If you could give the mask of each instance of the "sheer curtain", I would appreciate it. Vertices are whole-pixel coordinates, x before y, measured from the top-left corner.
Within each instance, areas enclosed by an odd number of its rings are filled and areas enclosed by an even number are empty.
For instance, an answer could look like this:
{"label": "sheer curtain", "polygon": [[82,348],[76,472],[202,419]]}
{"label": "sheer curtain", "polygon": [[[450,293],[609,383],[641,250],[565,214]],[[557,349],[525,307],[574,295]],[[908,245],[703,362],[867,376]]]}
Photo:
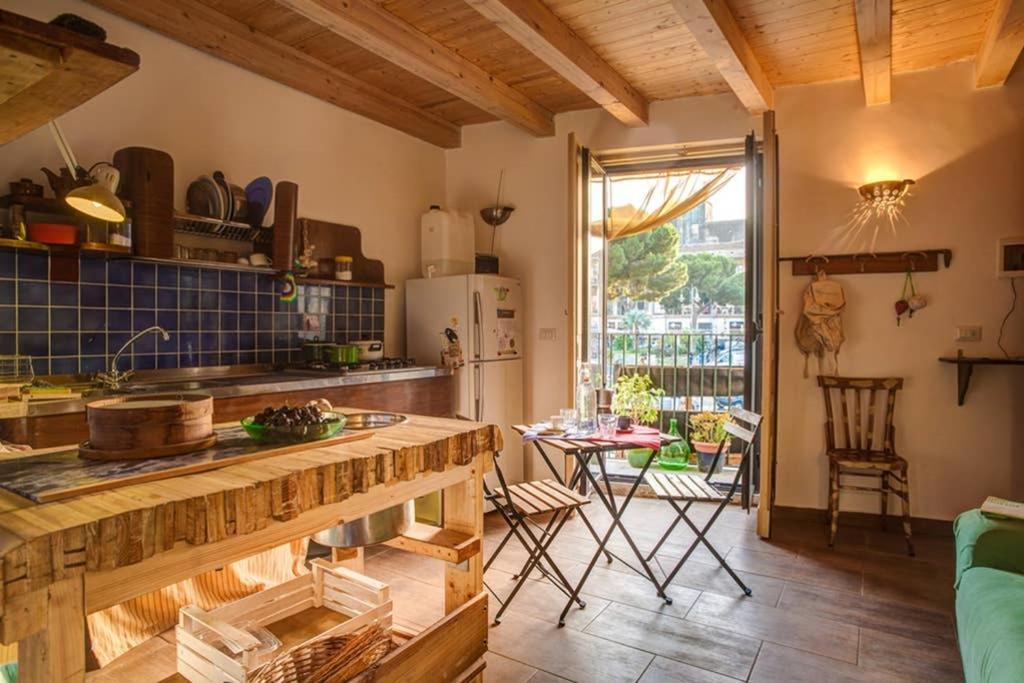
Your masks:
{"label": "sheer curtain", "polygon": [[733,167],[715,169],[703,168],[688,170],[669,170],[660,172],[611,178],[611,195],[613,206],[607,221],[607,239],[614,240],[639,234],[655,229],[684,214],[710,198],[734,176],[738,169]]}

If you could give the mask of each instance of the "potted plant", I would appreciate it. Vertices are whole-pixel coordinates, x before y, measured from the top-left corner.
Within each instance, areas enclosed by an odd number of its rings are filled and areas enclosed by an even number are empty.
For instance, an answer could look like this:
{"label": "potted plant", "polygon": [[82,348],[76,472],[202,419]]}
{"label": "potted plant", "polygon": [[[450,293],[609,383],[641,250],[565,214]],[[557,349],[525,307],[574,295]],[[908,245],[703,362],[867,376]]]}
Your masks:
{"label": "potted plant", "polygon": [[[728,434],[725,430],[725,424],[729,421],[728,413],[704,411],[690,416],[690,439],[699,457],[698,465],[701,472],[707,472],[711,466],[720,444],[728,439]],[[728,444],[724,444],[723,449],[723,456],[717,464],[716,472],[721,470]]]}
{"label": "potted plant", "polygon": [[[664,394],[663,390],[654,388],[650,376],[637,373],[620,375],[617,380],[611,408],[612,412],[619,417],[619,428],[628,429],[633,424],[650,424],[657,419],[660,399]],[[632,449],[626,453],[630,465],[636,468],[642,468],[651,456],[651,449]]]}

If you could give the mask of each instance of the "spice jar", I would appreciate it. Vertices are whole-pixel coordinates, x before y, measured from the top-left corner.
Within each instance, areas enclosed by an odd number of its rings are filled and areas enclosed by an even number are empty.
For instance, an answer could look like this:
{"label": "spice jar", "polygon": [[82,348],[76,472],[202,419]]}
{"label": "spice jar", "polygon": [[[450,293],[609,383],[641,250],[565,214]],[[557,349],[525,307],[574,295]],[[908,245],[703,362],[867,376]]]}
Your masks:
{"label": "spice jar", "polygon": [[351,281],[353,277],[352,273],[353,263],[353,258],[350,256],[337,256],[334,258],[335,264],[335,279],[343,281]]}

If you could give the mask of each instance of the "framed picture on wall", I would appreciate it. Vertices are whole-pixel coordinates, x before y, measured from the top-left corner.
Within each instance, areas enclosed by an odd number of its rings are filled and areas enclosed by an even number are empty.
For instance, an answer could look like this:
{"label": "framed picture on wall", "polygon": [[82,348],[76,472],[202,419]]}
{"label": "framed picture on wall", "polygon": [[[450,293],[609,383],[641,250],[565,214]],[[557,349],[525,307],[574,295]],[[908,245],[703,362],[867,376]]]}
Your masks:
{"label": "framed picture on wall", "polygon": [[1002,277],[1024,277],[1024,236],[1004,238],[999,241],[998,249],[997,276]]}

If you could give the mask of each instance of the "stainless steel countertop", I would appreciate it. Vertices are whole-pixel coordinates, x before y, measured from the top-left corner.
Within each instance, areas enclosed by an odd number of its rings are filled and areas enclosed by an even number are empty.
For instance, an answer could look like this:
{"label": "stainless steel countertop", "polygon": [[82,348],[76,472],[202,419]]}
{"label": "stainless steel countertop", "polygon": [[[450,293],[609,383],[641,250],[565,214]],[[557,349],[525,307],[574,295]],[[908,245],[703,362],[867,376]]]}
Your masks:
{"label": "stainless steel countertop", "polygon": [[[349,386],[430,378],[452,375],[451,369],[436,367],[418,367],[372,371],[350,372],[344,375],[336,371],[293,368],[275,369],[264,366],[231,367],[177,369],[173,372],[163,371],[140,372],[120,390],[92,389],[82,398],[64,400],[56,399],[29,402],[27,417],[34,417],[84,412],[86,403],[99,397],[119,395],[143,395],[151,393],[204,393],[218,399]],[[52,377],[46,378],[56,384],[80,389],[89,379],[78,376],[67,376],[63,378]]]}

